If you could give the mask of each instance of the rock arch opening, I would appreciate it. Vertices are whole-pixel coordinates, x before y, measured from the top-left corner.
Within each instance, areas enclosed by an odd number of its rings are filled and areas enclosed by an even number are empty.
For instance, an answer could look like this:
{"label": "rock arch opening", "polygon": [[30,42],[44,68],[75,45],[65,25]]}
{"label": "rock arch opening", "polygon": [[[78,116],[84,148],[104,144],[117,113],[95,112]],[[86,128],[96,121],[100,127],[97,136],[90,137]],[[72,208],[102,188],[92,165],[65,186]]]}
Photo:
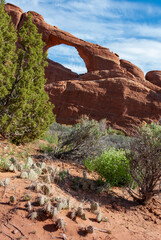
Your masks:
{"label": "rock arch opening", "polygon": [[87,72],[87,69],[85,63],[81,57],[80,57],[76,48],[75,47],[63,44],[61,44],[49,48],[48,51],[48,58],[53,61],[62,65],[66,68],[70,69],[71,71],[76,73],[78,74],[82,74]]}

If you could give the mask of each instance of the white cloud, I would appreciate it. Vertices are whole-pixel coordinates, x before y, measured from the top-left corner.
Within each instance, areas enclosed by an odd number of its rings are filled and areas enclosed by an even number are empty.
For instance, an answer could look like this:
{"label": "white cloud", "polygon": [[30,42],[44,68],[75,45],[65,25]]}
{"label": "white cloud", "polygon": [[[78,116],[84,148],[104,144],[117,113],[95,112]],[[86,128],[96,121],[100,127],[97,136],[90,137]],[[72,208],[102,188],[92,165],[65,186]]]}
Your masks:
{"label": "white cloud", "polygon": [[86,73],[87,71],[87,69],[85,67],[72,64],[64,64],[65,67],[70,69],[74,72],[78,73],[79,74]]}
{"label": "white cloud", "polygon": [[132,39],[121,39],[117,42],[114,42],[108,45],[112,51],[116,52],[119,54],[120,58],[128,60],[142,69],[145,73],[151,70],[157,70],[161,69],[161,42],[152,40],[130,38]]}

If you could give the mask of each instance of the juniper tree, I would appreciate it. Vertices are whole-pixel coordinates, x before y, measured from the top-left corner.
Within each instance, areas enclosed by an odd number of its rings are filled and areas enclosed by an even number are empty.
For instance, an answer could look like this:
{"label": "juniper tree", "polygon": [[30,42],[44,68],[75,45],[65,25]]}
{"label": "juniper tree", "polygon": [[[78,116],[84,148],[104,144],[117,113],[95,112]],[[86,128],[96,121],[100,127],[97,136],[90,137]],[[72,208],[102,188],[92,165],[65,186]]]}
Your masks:
{"label": "juniper tree", "polygon": [[12,88],[14,82],[14,78],[17,64],[16,65],[17,56],[15,52],[16,49],[17,35],[16,31],[9,15],[4,11],[5,2],[6,1],[2,0],[0,2],[0,120],[2,116],[2,111],[4,108],[6,98],[10,92]]}
{"label": "juniper tree", "polygon": [[14,80],[12,84],[9,92],[4,103],[5,111],[3,111],[3,115],[0,120],[0,132],[6,137],[10,138],[13,142],[17,144],[31,141],[39,137],[43,132],[47,130],[48,126],[54,121],[54,116],[52,110],[53,106],[48,102],[49,98],[47,94],[44,90],[44,85],[46,81],[44,74],[44,68],[47,64],[46,60],[47,56],[43,51],[44,43],[42,40],[42,35],[38,33],[37,28],[32,21],[32,16],[29,12],[28,16],[28,20],[24,22],[22,27],[20,30],[18,35],[21,46],[17,51],[17,57],[18,55],[17,64]]}

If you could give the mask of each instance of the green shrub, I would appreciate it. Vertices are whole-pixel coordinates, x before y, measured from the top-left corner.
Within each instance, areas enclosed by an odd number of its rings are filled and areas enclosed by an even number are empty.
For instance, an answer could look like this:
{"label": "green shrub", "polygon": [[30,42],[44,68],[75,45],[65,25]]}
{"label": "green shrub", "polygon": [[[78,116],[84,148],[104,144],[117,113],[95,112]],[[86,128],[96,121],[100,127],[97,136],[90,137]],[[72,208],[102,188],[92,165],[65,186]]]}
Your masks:
{"label": "green shrub", "polygon": [[101,152],[101,147],[99,141],[100,137],[105,134],[106,134],[106,131],[104,127],[103,129],[103,125],[105,125],[105,121],[98,122],[94,120],[89,120],[89,118],[85,116],[81,119],[80,123],[78,123],[73,126],[68,128],[68,130],[64,134],[60,133],[58,146],[55,152],[55,156],[59,158],[83,159],[87,157],[88,155],[91,156],[97,154]]}
{"label": "green shrub", "polygon": [[107,131],[107,134],[112,135],[118,135],[125,136],[125,133],[120,130],[114,129],[110,127],[109,127]]}
{"label": "green shrub", "polygon": [[46,141],[50,144],[58,144],[58,133],[56,132],[53,133],[51,130],[47,130],[49,131],[45,132],[41,139],[45,140]]}
{"label": "green shrub", "polygon": [[123,186],[128,184],[132,182],[132,179],[129,173],[128,174],[129,162],[127,158],[126,159],[125,152],[121,149],[117,150],[113,148],[111,148],[107,151],[103,152],[100,156],[101,157],[96,157],[93,159],[88,158],[85,162],[85,164],[86,168],[90,171],[96,171],[100,176],[103,179],[112,186]]}
{"label": "green shrub", "polygon": [[40,146],[40,151],[44,153],[50,153],[54,151],[53,146],[47,143],[42,143]]}
{"label": "green shrub", "polygon": [[[133,144],[130,145],[130,153],[129,159],[130,173],[135,182],[137,183],[138,187],[137,191],[134,192],[133,190],[129,188],[129,192],[134,199],[141,203],[145,204],[150,200],[152,196],[158,193],[159,185],[161,186],[161,125],[152,123],[148,125],[144,121],[144,124],[138,129],[138,133]],[[158,189],[156,188],[158,184]]]}

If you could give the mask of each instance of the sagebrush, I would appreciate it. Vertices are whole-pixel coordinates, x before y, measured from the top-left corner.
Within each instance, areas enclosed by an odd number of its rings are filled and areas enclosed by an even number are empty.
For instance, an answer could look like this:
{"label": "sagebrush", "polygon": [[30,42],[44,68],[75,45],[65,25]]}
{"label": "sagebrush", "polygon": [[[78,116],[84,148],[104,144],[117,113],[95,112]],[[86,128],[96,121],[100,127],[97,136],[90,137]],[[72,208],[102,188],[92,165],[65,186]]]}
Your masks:
{"label": "sagebrush", "polygon": [[133,191],[130,187],[128,190],[130,194],[131,194],[133,198],[141,203],[146,203],[150,200],[152,196],[159,193],[161,184],[161,125],[152,123],[148,125],[145,123],[138,129],[138,133],[133,144],[130,145],[130,155],[128,152],[127,156],[129,159],[130,173],[132,177],[138,186],[138,191]]}

